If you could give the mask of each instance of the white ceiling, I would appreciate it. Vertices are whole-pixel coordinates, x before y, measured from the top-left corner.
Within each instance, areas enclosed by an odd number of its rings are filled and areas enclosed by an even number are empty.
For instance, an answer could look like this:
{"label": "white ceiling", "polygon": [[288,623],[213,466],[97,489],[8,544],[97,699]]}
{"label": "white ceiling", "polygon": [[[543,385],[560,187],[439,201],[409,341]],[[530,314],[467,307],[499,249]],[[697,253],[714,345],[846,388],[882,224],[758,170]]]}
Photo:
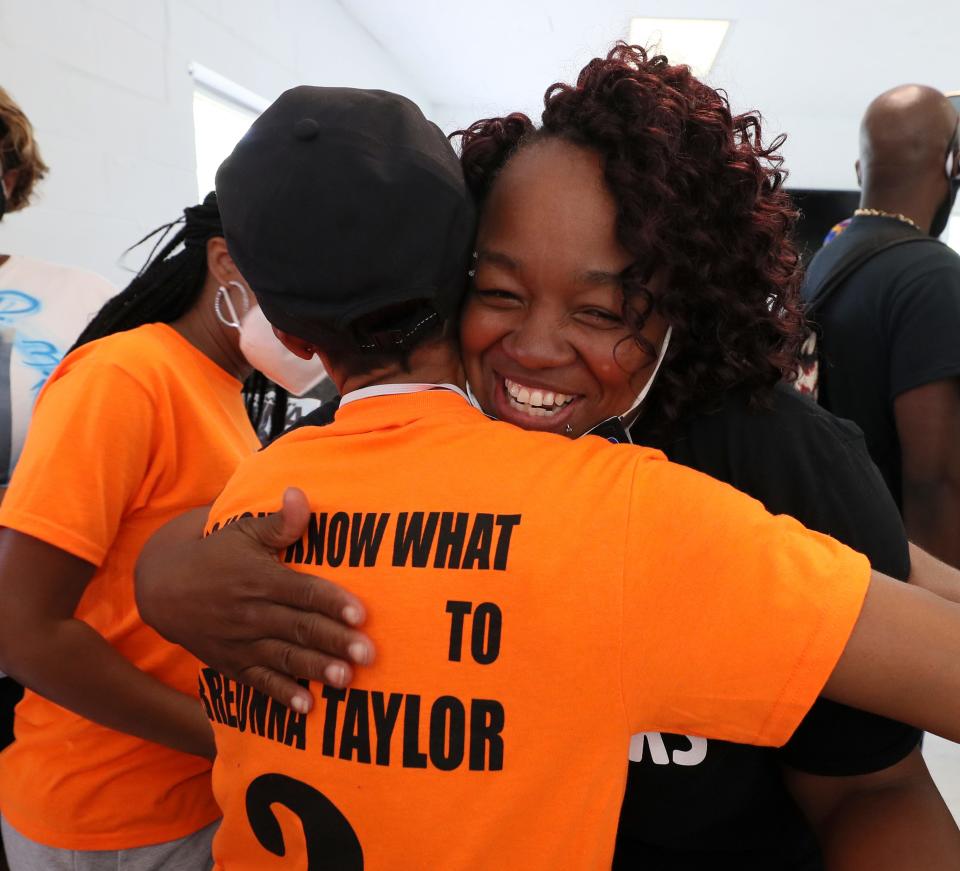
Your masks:
{"label": "white ceiling", "polygon": [[431,109],[437,122],[449,129],[490,114],[520,109],[535,114],[549,83],[572,78],[587,59],[603,52],[618,38],[625,38],[632,16],[726,18],[733,22],[707,81],[728,91],[735,109],[757,108],[768,119],[770,132],[786,131],[792,136],[785,152],[797,186],[852,187],[857,121],[870,100],[888,87],[914,80],[946,90],[960,89],[960,2],[956,0],[832,0],[588,0],[470,0],[340,0],[343,8],[401,63],[432,101]]}

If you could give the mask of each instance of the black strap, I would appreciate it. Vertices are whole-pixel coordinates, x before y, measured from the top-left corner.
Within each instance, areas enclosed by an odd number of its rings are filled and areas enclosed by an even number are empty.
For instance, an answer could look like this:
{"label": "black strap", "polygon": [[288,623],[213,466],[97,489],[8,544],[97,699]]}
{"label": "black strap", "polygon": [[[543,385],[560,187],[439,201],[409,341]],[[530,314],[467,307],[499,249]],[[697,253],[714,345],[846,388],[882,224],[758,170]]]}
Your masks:
{"label": "black strap", "polygon": [[809,317],[821,308],[854,272],[861,268],[864,264],[882,252],[904,244],[916,242],[938,242],[930,236],[912,233],[908,235],[879,241],[874,238],[864,240],[863,244],[853,248],[832,267],[824,277],[820,286],[813,290],[809,287],[803,288],[803,296],[807,300],[804,313]]}

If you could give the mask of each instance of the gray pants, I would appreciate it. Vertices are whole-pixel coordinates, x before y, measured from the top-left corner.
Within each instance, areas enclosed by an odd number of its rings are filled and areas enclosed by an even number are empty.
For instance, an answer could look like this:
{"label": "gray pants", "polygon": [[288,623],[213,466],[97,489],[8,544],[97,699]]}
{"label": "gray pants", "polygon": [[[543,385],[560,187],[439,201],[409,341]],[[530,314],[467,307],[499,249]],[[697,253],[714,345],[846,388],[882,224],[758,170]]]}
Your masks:
{"label": "gray pants", "polygon": [[178,840],[137,848],[115,851],[76,851],[53,848],[35,842],[20,835],[5,818],[0,820],[2,826],[3,844],[11,871],[209,871],[212,867],[211,844],[219,823],[214,823],[192,834]]}

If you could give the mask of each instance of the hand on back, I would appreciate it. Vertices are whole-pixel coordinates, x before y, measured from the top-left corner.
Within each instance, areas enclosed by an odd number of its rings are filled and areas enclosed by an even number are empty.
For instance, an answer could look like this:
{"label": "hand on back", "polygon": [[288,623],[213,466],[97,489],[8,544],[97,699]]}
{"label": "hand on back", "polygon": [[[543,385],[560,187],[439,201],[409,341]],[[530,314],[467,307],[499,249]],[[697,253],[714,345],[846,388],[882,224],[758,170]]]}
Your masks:
{"label": "hand on back", "polygon": [[137,598],[143,619],[169,640],[181,645],[205,663],[299,711],[310,710],[314,700],[297,679],[316,680],[335,687],[345,686],[353,678],[353,666],[372,663],[375,649],[369,639],[354,628],[363,624],[366,610],[356,597],[329,581],[287,569],[275,555],[303,536],[310,512],[305,495],[295,487],[286,491],[281,511],[263,518],[242,518],[201,539],[203,514],[185,515],[162,529],[145,547],[137,567]]}

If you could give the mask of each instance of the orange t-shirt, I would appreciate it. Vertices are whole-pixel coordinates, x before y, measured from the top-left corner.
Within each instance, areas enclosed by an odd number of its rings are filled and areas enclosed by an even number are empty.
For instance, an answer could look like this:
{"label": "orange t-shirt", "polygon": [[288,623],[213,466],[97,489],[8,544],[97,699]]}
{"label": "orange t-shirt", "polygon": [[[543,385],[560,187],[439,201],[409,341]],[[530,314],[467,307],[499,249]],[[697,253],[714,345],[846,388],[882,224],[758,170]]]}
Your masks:
{"label": "orange t-shirt", "polygon": [[[0,524],[39,539],[98,567],[75,612],[132,663],[171,687],[195,696],[197,660],[166,641],[141,621],[134,601],[133,570],[142,546],[155,530],[177,514],[212,502],[241,460],[259,447],[243,405],[240,383],[165,324],[152,324],[91,343],[66,357],[39,395],[27,442],[0,511]],[[117,850],[172,840],[194,832],[220,816],[211,792],[209,762],[97,725],[29,691],[16,710],[15,743],[0,755],[0,811],[19,832],[40,843],[63,849]]]}
{"label": "orange t-shirt", "polygon": [[303,487],[314,510],[308,534],[281,557],[294,568],[345,584],[365,601],[379,658],[345,691],[314,684],[315,711],[302,717],[210,669],[200,670],[201,698],[218,738],[213,787],[225,816],[214,845],[215,867],[229,871],[281,871],[292,868],[569,869],[610,867],[632,736],[641,731],[661,731],[766,745],[783,744],[814,701],[836,663],[859,613],[870,574],[865,558],[705,476],[667,462],[658,452],[587,438],[574,442],[488,420],[451,391],[361,399],[342,408],[331,426],[296,431],[242,464],[213,507],[210,524],[221,526],[241,514],[277,510],[285,486]]}

